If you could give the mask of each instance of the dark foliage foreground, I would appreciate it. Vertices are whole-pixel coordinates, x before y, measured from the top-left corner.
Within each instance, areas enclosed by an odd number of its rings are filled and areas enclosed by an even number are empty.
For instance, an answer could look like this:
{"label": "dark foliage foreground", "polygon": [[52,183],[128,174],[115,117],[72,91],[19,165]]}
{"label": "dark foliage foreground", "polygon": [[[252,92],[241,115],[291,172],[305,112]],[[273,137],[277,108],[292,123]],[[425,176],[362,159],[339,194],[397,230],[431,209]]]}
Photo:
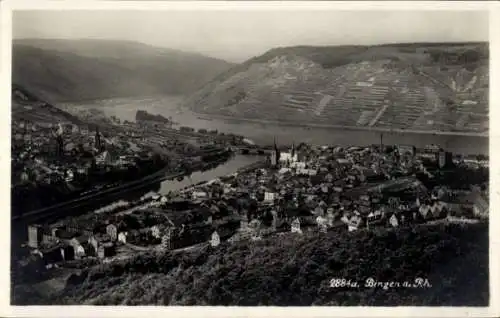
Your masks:
{"label": "dark foliage foreground", "polygon": [[[488,224],[463,225],[450,224],[446,225],[423,226],[412,229],[382,230],[375,232],[362,231],[357,233],[331,232],[325,235],[297,236],[289,234],[258,242],[222,246],[216,250],[206,249],[185,254],[175,254],[141,255],[123,264],[112,264],[94,268],[78,276],[74,275],[69,278],[64,292],[39,301],[48,304],[141,305],[275,305],[280,306],[299,305],[376,306],[380,305],[475,306],[487,306],[489,297],[488,286]],[[427,288],[364,288],[364,281],[368,276],[380,281],[412,281],[417,277],[427,278],[432,286]],[[331,278],[344,278],[361,282],[360,288],[330,288]]]}

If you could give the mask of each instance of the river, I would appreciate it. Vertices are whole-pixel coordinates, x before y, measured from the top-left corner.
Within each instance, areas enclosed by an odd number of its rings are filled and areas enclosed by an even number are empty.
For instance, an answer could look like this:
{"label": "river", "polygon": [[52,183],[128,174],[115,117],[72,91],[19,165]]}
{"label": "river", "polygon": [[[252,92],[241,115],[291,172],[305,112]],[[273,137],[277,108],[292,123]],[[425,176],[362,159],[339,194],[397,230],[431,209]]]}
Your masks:
{"label": "river", "polygon": [[[189,186],[202,182],[206,182],[217,178],[231,174],[244,167],[256,162],[265,159],[261,156],[253,155],[241,155],[237,154],[232,157],[226,162],[212,169],[202,172],[200,171],[192,173],[190,177],[185,177],[181,182],[175,179],[145,184],[144,186],[131,191],[127,191],[126,194],[119,192],[105,197],[101,197],[97,199],[88,200],[76,206],[63,207],[48,216],[43,216],[43,222],[50,223],[62,218],[72,215],[82,215],[102,208],[121,200],[127,200],[132,201],[137,200],[148,193],[155,192],[165,195],[172,191],[177,191]],[[14,229],[11,233],[12,246],[18,247],[27,240],[27,225],[30,221],[23,219],[13,220],[12,227]]]}
{"label": "river", "polygon": [[[279,144],[287,144],[304,142],[318,144],[333,144],[342,146],[380,144],[380,133],[375,131],[347,130],[335,128],[329,128],[286,126],[279,126],[271,124],[248,122],[229,119],[208,119],[204,116],[200,116],[180,107],[183,97],[169,96],[145,98],[120,98],[88,102],[81,102],[62,105],[63,108],[68,107],[94,108],[101,109],[107,115],[113,115],[123,120],[135,121],[136,110],[145,110],[154,114],[159,114],[167,117],[171,116],[173,120],[181,125],[195,128],[216,129],[221,132],[243,135],[259,144],[269,144],[275,138]],[[489,139],[485,137],[406,133],[383,133],[383,144],[409,144],[422,147],[428,144],[437,144],[454,153],[471,154],[489,154]]]}
{"label": "river", "polygon": [[261,156],[235,155],[226,162],[213,169],[202,172],[203,171],[194,172],[189,178],[185,177],[182,181],[172,180],[167,180],[162,182],[160,188],[159,193],[164,195],[171,191],[177,191],[200,182],[206,182],[216,178],[234,173],[239,169],[256,162],[265,159]]}

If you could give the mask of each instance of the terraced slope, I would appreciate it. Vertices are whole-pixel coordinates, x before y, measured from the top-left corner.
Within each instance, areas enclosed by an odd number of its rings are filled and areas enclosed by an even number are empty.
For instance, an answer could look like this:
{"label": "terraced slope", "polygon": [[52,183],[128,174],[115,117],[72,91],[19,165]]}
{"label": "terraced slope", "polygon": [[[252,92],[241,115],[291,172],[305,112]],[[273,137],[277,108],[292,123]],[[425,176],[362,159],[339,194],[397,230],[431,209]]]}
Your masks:
{"label": "terraced slope", "polygon": [[429,131],[460,131],[483,132],[488,130],[488,45],[483,43],[459,43],[455,44],[424,44],[390,45],[367,47],[358,46],[340,47],[296,47],[275,49],[235,67],[217,77],[188,99],[186,105],[196,112],[250,119],[260,119],[345,126],[406,129]]}

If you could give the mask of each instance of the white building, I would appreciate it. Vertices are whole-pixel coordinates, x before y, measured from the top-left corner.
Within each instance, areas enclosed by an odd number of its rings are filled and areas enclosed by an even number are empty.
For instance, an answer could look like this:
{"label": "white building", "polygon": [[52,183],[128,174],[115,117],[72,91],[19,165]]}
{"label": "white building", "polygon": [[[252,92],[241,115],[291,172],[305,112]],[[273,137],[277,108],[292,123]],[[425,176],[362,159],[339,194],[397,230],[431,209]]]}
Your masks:
{"label": "white building", "polygon": [[74,174],[72,170],[68,169],[66,172],[66,174],[65,181],[68,182],[72,182],[74,178]]}
{"label": "white building", "polygon": [[264,200],[267,202],[274,202],[274,201],[276,198],[276,193],[272,192],[265,192],[264,196]]}
{"label": "white building", "polygon": [[192,198],[194,199],[203,198],[207,198],[208,195],[207,194],[205,191],[193,191],[192,194]]}
{"label": "white building", "polygon": [[211,237],[210,244],[213,247],[218,247],[216,246],[220,245],[221,241],[220,242],[220,237],[217,232],[216,230],[215,233],[214,231]]}
{"label": "white building", "polygon": [[284,174],[290,171],[290,169],[288,168],[281,168],[279,171],[280,174]]}
{"label": "white building", "polygon": [[115,241],[117,238],[117,227],[115,225],[111,224],[108,224],[106,228],[106,234],[108,234],[112,241]]}
{"label": "white building", "polygon": [[345,214],[341,219],[347,226],[348,228],[349,233],[358,229],[360,224],[361,224],[361,218],[357,215],[355,215],[350,218],[348,218]]}
{"label": "white building", "polygon": [[302,234],[301,226],[299,218],[297,218],[292,222],[291,227],[291,232],[293,233],[297,233]]}
{"label": "white building", "polygon": [[398,227],[399,223],[399,222],[395,214],[393,214],[389,220],[390,224],[394,227]]}
{"label": "white building", "polygon": [[430,207],[427,205],[421,205],[419,208],[419,212],[422,216],[423,218],[427,218],[428,215],[430,211]]}
{"label": "white building", "polygon": [[291,164],[297,162],[298,162],[298,156],[296,153],[292,156],[293,155],[289,152],[282,152],[280,155],[280,162],[288,162]]}
{"label": "white building", "polygon": [[96,164],[101,165],[106,164],[110,164],[112,160],[111,161],[111,156],[109,152],[108,151],[104,151],[95,157],[96,163]]}
{"label": "white building", "polygon": [[152,236],[156,238],[160,238],[161,236],[161,232],[158,226],[156,225],[155,225],[151,227],[151,232]]}
{"label": "white building", "polygon": [[318,226],[319,231],[323,233],[326,233],[327,231],[329,221],[328,219],[321,216],[319,216],[316,218],[316,222]]}
{"label": "white building", "polygon": [[127,234],[129,233],[125,232],[120,232],[118,235],[118,242],[122,242],[120,243],[125,244],[127,243]]}
{"label": "white building", "polygon": [[338,158],[336,161],[338,162],[336,163],[343,164],[349,164],[350,162],[350,160],[342,158]]}

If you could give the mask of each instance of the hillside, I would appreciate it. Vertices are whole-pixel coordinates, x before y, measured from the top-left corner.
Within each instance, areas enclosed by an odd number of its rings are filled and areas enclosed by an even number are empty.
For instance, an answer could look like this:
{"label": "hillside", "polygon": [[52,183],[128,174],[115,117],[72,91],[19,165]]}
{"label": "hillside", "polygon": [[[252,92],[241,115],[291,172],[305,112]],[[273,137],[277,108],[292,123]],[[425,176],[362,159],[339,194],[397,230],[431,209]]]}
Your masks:
{"label": "hillside", "polygon": [[196,54],[155,47],[133,42],[100,40],[46,40],[25,39],[13,41],[13,81],[51,102],[74,101],[118,97],[160,95],[179,95],[191,93],[218,74],[232,66],[228,62]]}
{"label": "hillside", "polygon": [[483,132],[488,130],[488,66],[489,52],[487,43],[460,43],[438,44],[423,43],[368,46],[309,47],[308,46],[277,48],[234,67],[216,78],[190,97],[185,105],[197,112],[202,113],[248,119],[261,119],[330,125],[421,130],[462,131]]}
{"label": "hillside", "polygon": [[[402,305],[483,306],[488,304],[488,224],[463,225],[453,224],[442,224],[409,229],[350,232],[336,230],[323,235],[313,234],[298,236],[290,233],[256,242],[242,242],[231,245],[221,245],[215,250],[206,249],[178,254],[165,253],[140,255],[127,261],[99,266],[69,278],[64,289],[54,294],[39,294],[29,286],[14,288],[14,304],[29,302],[35,304],[150,305],[302,305],[337,305],[346,306],[369,305]],[[369,276],[379,281],[414,281],[416,277],[426,278],[432,286],[425,288],[339,288],[329,288],[329,281],[334,278],[345,278],[364,283]]]}
{"label": "hillside", "polygon": [[55,124],[63,122],[71,123],[75,123],[77,124],[81,122],[78,118],[46,102],[33,94],[25,88],[14,83],[12,86],[11,94],[12,104],[12,116],[11,120],[14,122],[27,121],[38,124],[45,123]]}

